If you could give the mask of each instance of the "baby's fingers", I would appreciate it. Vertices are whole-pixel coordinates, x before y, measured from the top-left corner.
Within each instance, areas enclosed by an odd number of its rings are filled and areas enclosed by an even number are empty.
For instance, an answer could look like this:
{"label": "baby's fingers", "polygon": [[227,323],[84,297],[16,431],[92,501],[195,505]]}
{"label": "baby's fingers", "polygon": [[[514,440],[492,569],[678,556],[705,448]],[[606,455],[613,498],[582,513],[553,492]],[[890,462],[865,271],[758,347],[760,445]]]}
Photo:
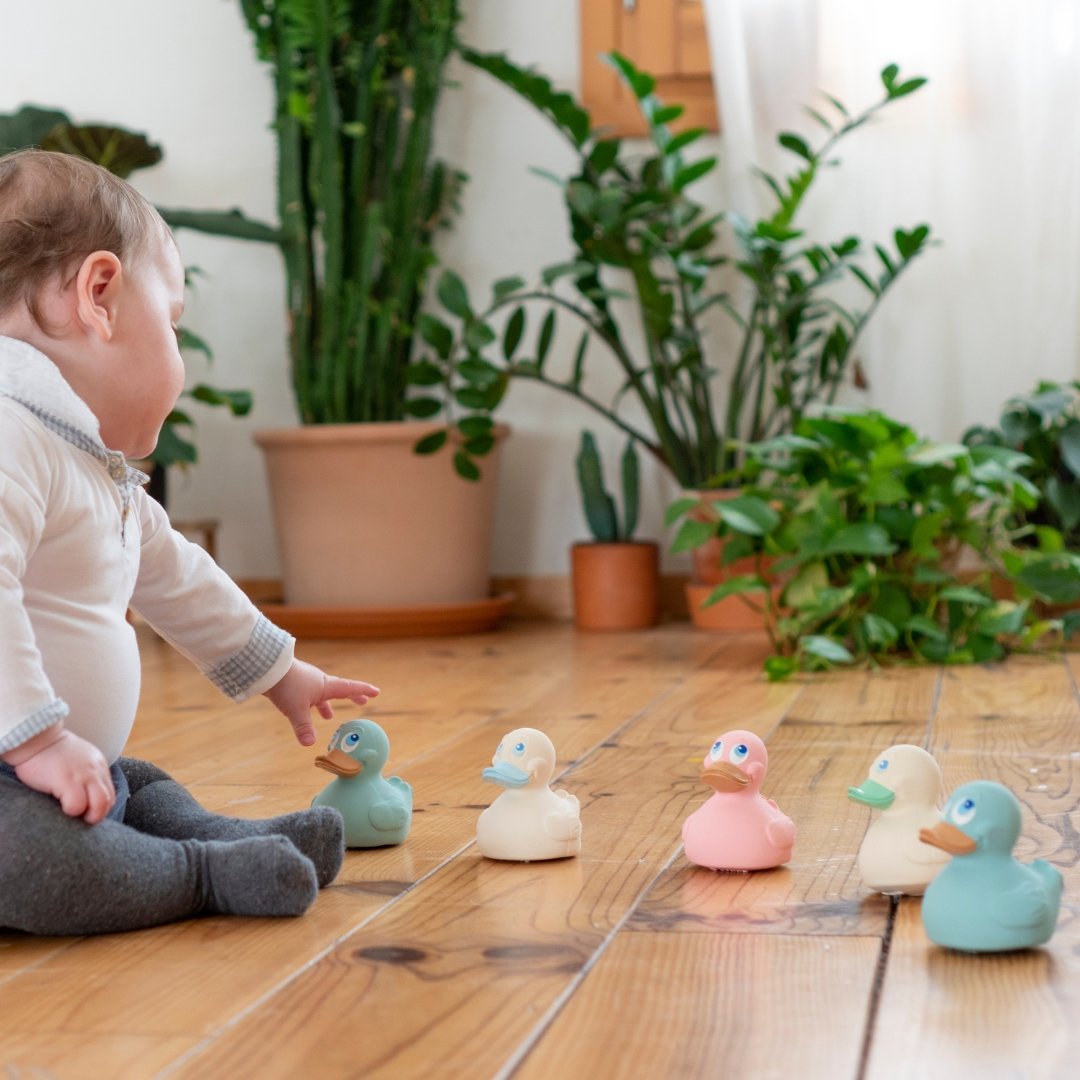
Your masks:
{"label": "baby's fingers", "polygon": [[93,825],[105,819],[115,803],[116,797],[115,791],[110,777],[103,778],[94,778],[90,783],[87,790],[88,802],[88,809],[84,816],[87,823]]}

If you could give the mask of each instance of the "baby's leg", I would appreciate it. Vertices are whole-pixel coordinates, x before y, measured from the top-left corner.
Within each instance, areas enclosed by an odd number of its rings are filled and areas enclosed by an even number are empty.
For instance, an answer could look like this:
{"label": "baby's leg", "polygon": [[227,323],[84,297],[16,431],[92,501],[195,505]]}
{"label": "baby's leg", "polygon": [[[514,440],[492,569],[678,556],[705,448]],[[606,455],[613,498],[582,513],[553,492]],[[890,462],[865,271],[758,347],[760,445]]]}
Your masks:
{"label": "baby's leg", "polygon": [[344,854],[344,828],[341,814],[329,807],[316,807],[269,819],[255,820],[216,815],[203,808],[185,788],[152,763],[132,758],[120,758],[118,762],[128,781],[130,793],[123,822],[145,834],[173,839],[230,840],[275,835],[287,837],[315,865],[319,886],[324,887],[336,877],[341,867]]}
{"label": "baby's leg", "polygon": [[315,899],[317,888],[313,865],[284,837],[260,837],[230,842],[177,841],[149,836],[109,819],[93,826],[64,814],[56,800],[0,775],[0,927],[47,935],[77,935],[138,929],[206,913],[270,916],[300,915]]}

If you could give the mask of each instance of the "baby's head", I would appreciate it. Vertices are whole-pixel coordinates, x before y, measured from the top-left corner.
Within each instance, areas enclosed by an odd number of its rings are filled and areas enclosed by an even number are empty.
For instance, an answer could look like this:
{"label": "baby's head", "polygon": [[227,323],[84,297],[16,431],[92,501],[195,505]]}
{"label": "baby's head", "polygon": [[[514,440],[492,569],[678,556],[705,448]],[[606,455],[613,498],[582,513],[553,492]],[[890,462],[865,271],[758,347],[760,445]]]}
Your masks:
{"label": "baby's head", "polygon": [[26,149],[0,159],[0,333],[27,341],[52,359],[73,388],[97,416],[105,444],[135,457],[150,453],[183,385],[183,364],[176,345],[175,327],[183,308],[184,270],[171,232],[153,206],[125,182],[90,162],[68,155]]}

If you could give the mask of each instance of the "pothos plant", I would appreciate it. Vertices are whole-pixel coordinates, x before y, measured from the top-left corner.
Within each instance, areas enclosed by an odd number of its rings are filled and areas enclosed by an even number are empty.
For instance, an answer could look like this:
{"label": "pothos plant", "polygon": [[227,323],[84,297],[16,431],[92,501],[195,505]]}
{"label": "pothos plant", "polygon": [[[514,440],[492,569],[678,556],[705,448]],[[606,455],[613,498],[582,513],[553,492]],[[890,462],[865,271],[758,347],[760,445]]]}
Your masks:
{"label": "pothos plant", "polygon": [[1025,509],[1017,518],[1018,538],[1026,545],[1053,551],[1080,550],[1080,381],[1062,383],[1040,381],[1030,394],[1013,397],[1005,404],[997,427],[977,426],[966,431],[962,441],[971,446],[991,445],[1008,447],[1026,454],[1029,460],[1020,471],[1039,489],[1040,498],[1036,506]]}
{"label": "pothos plant", "polygon": [[[1080,598],[1080,562],[1051,553],[1018,553],[1012,526],[1018,513],[1036,506],[1040,493],[1021,471],[1030,459],[1008,447],[934,443],[883,413],[825,409],[822,415],[801,418],[793,433],[746,446],[739,497],[711,505],[711,520],[700,520],[701,500],[685,498],[668,509],[669,525],[685,515],[674,548],[684,551],[721,536],[725,565],[750,555],[758,560],[757,573],[735,575],[715,588],[705,604],[736,595],[762,610],[773,650],[764,667],[770,679],[836,665],[904,658],[953,663],[1001,659],[1010,648],[1027,648],[1055,633],[1070,635],[1080,626],[1080,612],[1055,619],[1043,617],[1032,601]],[[1015,599],[995,599],[991,579],[994,572],[1015,581]],[[965,548],[978,554],[980,569],[968,575],[960,571],[960,555]]]}
{"label": "pothos plant", "polygon": [[[867,265],[863,241],[852,235],[827,244],[809,240],[797,221],[805,199],[844,139],[890,105],[920,89],[925,78],[902,79],[895,64],[883,69],[881,99],[854,115],[835,97],[809,113],[824,132],[817,145],[795,133],[782,133],[778,142],[797,164],[784,178],[760,171],[774,204],[759,220],[715,212],[689,194],[693,185],[716,167],[716,158],[689,156],[704,129],[672,130],[684,109],[657,99],[654,79],[616,52],[607,57],[636,100],[648,124],[649,148],[644,152],[610,137],[569,94],[556,91],[547,79],[500,56],[464,51],[465,58],[512,89],[555,125],[577,160],[568,178],[545,174],[559,186],[567,212],[571,257],[544,270],[532,286],[516,275],[496,282],[489,302],[475,305],[458,275],[445,271],[436,290],[445,314],[422,313],[417,324],[428,351],[419,362],[425,380],[451,400],[482,414],[500,400],[509,379],[526,378],[578,399],[623,431],[687,489],[700,488],[738,464],[740,438],[759,439],[794,429],[812,401],[833,399],[844,380],[862,381],[854,351],[863,328],[891,287],[929,243],[928,225],[895,230],[891,245],[877,244]],[[735,321],[742,342],[733,356],[721,359],[706,341],[706,314],[719,307]],[[594,361],[590,349],[618,368],[621,384],[612,399],[588,381]],[[869,301],[860,310],[846,306],[834,288],[850,277],[864,290]],[[577,327],[568,365],[554,361],[556,335],[566,323]],[[731,292],[719,285],[713,271],[729,261],[742,287]],[[728,228],[739,253],[732,261],[722,250]],[[638,403],[634,417],[619,409],[626,397]],[[437,450],[447,436],[434,435],[423,449]]]}

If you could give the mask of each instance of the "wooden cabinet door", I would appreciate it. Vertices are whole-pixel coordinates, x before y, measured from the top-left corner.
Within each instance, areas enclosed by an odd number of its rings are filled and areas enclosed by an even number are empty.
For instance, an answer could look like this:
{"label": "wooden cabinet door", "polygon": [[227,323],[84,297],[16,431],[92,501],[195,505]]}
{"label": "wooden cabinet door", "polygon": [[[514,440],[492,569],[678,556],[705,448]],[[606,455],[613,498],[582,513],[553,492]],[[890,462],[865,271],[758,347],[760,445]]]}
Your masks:
{"label": "wooden cabinet door", "polygon": [[582,97],[596,124],[610,126],[615,135],[643,136],[647,129],[631,93],[623,86],[614,70],[599,57],[612,49],[626,55],[638,67],[656,77],[656,95],[667,104],[685,105],[684,115],[673,125],[676,129],[701,126],[713,131],[720,129],[712,83],[703,1],[699,0],[580,0]]}

